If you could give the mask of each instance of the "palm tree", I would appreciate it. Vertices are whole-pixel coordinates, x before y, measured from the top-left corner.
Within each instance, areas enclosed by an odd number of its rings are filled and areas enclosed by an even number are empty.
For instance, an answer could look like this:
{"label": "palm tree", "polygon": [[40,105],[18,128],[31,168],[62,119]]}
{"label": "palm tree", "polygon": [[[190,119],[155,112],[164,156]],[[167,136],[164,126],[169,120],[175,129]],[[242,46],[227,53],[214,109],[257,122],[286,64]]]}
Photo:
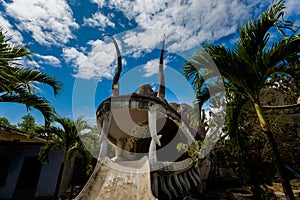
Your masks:
{"label": "palm tree", "polygon": [[42,134],[48,133],[49,137],[47,143],[40,149],[39,156],[39,160],[43,162],[47,162],[49,154],[54,151],[60,150],[64,150],[64,155],[62,161],[60,176],[58,180],[60,188],[57,195],[60,196],[64,190],[67,185],[62,177],[65,177],[68,167],[68,163],[73,162],[76,155],[77,156],[86,156],[87,152],[83,144],[80,139],[80,133],[85,129],[91,128],[90,127],[83,118],[84,117],[80,117],[75,121],[73,121],[68,118],[56,118],[55,121],[59,123],[60,127],[56,126],[52,126],[44,128],[43,127],[36,131],[37,133]]}
{"label": "palm tree", "polygon": [[[290,76],[297,80],[300,78],[299,62],[300,44],[300,38],[297,34],[299,28],[291,22],[283,20],[285,5],[284,1],[281,0],[272,4],[270,8],[265,11],[257,20],[251,20],[239,29],[239,38],[232,48],[226,48],[222,45],[216,45],[208,44],[204,45],[205,49],[212,58],[226,82],[229,82],[233,85],[234,91],[252,103],[255,109],[262,129],[272,150],[272,158],[282,184],[285,194],[288,199],[295,199],[289,182],[285,174],[283,165],[278,148],[269,123],[265,115],[259,100],[260,91],[268,81],[271,75],[276,74],[285,74],[285,76]],[[274,28],[280,32],[275,34]],[[276,41],[272,36],[276,37]]]}
{"label": "palm tree", "polygon": [[45,84],[49,86],[53,89],[54,95],[57,95],[61,90],[62,83],[55,78],[44,73],[36,69],[30,68],[26,68],[20,64],[24,57],[30,58],[31,53],[26,46],[15,46],[10,43],[11,38],[6,39],[4,35],[0,29],[0,102],[12,102],[24,104],[29,108],[33,107],[40,111],[44,116],[46,121],[49,121],[54,116],[55,112],[54,108],[50,104],[48,100],[42,97],[40,97],[34,93],[34,88],[36,88],[38,83]]}
{"label": "palm tree", "polygon": [[[208,101],[210,97],[210,95],[206,81],[200,72],[194,67],[197,64],[191,60],[192,61],[188,61],[184,64],[183,71],[184,75],[188,80],[192,80],[192,82],[191,83],[196,93],[194,102],[193,103],[193,113],[191,117],[197,119],[192,119],[196,122],[193,122],[193,126],[197,125],[197,128],[204,128],[204,118],[205,120],[204,112],[202,112],[202,108],[204,103]],[[193,59],[199,61],[197,62],[201,62],[196,54]]]}

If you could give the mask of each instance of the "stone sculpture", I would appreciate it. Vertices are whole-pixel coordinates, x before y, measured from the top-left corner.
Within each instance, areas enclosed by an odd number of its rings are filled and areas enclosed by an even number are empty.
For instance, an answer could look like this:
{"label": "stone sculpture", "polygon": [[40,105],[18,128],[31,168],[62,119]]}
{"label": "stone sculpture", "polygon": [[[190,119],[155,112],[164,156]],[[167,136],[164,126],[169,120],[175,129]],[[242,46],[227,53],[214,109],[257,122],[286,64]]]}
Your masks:
{"label": "stone sculpture", "polygon": [[[112,96],[101,103],[98,108],[96,113],[98,126],[101,131],[101,147],[99,155],[99,160],[94,172],[85,187],[76,199],[110,199],[114,196],[114,199],[170,199],[177,198],[181,195],[188,192],[194,187],[201,185],[200,175],[198,171],[191,162],[187,155],[180,155],[183,153],[176,150],[176,145],[180,142],[191,144],[195,141],[191,130],[187,123],[182,119],[180,114],[169,105],[165,99],[165,85],[163,69],[163,61],[165,40],[163,40],[160,56],[159,67],[159,88],[156,94],[149,85],[142,85],[137,93],[122,95],[119,94],[119,79],[122,69],[122,60],[120,50],[115,39],[111,37],[115,46],[117,54],[118,64],[117,70],[114,77],[112,87]],[[108,145],[112,145],[115,150],[115,158],[107,158],[107,151]],[[141,192],[146,195],[143,197],[133,196]],[[127,188],[130,183],[130,189]],[[107,190],[110,186],[111,190]],[[110,165],[112,169],[109,170]]]}

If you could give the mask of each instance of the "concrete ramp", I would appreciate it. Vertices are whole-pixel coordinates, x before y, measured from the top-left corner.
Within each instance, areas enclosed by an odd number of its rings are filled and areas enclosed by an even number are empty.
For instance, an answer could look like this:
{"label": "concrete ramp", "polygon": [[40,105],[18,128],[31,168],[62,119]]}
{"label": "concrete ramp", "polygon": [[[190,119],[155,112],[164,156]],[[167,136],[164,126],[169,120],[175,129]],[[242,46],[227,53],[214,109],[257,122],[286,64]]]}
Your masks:
{"label": "concrete ramp", "polygon": [[98,162],[93,173],[83,189],[75,199],[76,200],[143,200],[152,200],[156,199],[153,195],[151,190],[150,175],[150,171],[149,160],[145,155],[141,160],[126,162],[122,161],[118,162],[113,162],[107,156],[100,162]]}

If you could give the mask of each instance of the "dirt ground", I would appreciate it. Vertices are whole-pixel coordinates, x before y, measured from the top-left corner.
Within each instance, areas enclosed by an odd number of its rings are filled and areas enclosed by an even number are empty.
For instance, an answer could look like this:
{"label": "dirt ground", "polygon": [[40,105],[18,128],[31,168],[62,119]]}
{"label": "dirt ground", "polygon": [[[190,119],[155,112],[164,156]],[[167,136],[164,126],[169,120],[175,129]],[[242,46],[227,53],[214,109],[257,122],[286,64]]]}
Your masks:
{"label": "dirt ground", "polygon": [[[273,183],[273,185],[271,186],[267,186],[275,192],[276,196],[283,200],[285,199],[283,189],[281,183]],[[295,180],[291,180],[292,189],[293,189],[295,195],[297,200],[300,200],[300,179],[293,179]]]}
{"label": "dirt ground", "polygon": [[[215,190],[210,190],[203,192],[205,193],[199,196],[198,195],[194,196],[187,196],[182,200],[231,200],[227,191],[226,190],[226,189],[219,188]],[[268,186],[268,188],[272,189],[279,200],[286,200],[285,196],[283,192],[283,187],[282,189],[281,183],[273,183],[273,185],[272,186]],[[296,200],[300,200],[300,179],[296,179],[291,181],[292,188],[294,192],[296,199]],[[248,190],[251,188],[242,188]],[[251,198],[246,198],[249,199]]]}

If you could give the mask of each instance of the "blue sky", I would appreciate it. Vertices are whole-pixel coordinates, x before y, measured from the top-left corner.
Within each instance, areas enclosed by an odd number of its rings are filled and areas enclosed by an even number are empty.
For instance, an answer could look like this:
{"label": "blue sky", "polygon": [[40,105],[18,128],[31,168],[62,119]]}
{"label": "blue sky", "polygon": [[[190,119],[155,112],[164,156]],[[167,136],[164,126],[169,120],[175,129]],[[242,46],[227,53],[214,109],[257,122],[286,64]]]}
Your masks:
{"label": "blue sky", "polygon": [[[255,18],[270,5],[271,1],[251,0],[124,0],[26,0],[1,0],[0,7],[0,24],[2,28],[8,35],[13,37],[12,41],[17,44],[27,44],[33,53],[33,61],[25,60],[24,65],[37,68],[56,77],[64,83],[63,92],[55,98],[49,88],[38,85],[37,92],[49,99],[60,116],[75,118],[80,115],[84,115],[86,119],[93,123],[95,119],[95,110],[100,102],[110,96],[112,79],[116,64],[116,53],[111,39],[102,35],[107,34],[113,35],[117,40],[121,49],[124,67],[120,83],[121,87],[120,92],[124,94],[133,92],[143,83],[151,83],[156,90],[159,51],[163,35],[166,39],[165,70],[167,93],[167,100],[171,102],[192,103],[194,94],[190,85],[183,77],[180,70],[185,59],[189,59],[203,42],[211,42],[230,46],[235,40],[237,36],[237,25],[242,23],[251,18]],[[20,122],[22,117],[27,111],[24,105],[0,103],[0,115],[5,116],[13,123]],[[300,0],[287,0],[286,17],[300,25]],[[43,123],[43,119],[39,112],[33,110],[29,111],[36,117],[38,123]]]}

